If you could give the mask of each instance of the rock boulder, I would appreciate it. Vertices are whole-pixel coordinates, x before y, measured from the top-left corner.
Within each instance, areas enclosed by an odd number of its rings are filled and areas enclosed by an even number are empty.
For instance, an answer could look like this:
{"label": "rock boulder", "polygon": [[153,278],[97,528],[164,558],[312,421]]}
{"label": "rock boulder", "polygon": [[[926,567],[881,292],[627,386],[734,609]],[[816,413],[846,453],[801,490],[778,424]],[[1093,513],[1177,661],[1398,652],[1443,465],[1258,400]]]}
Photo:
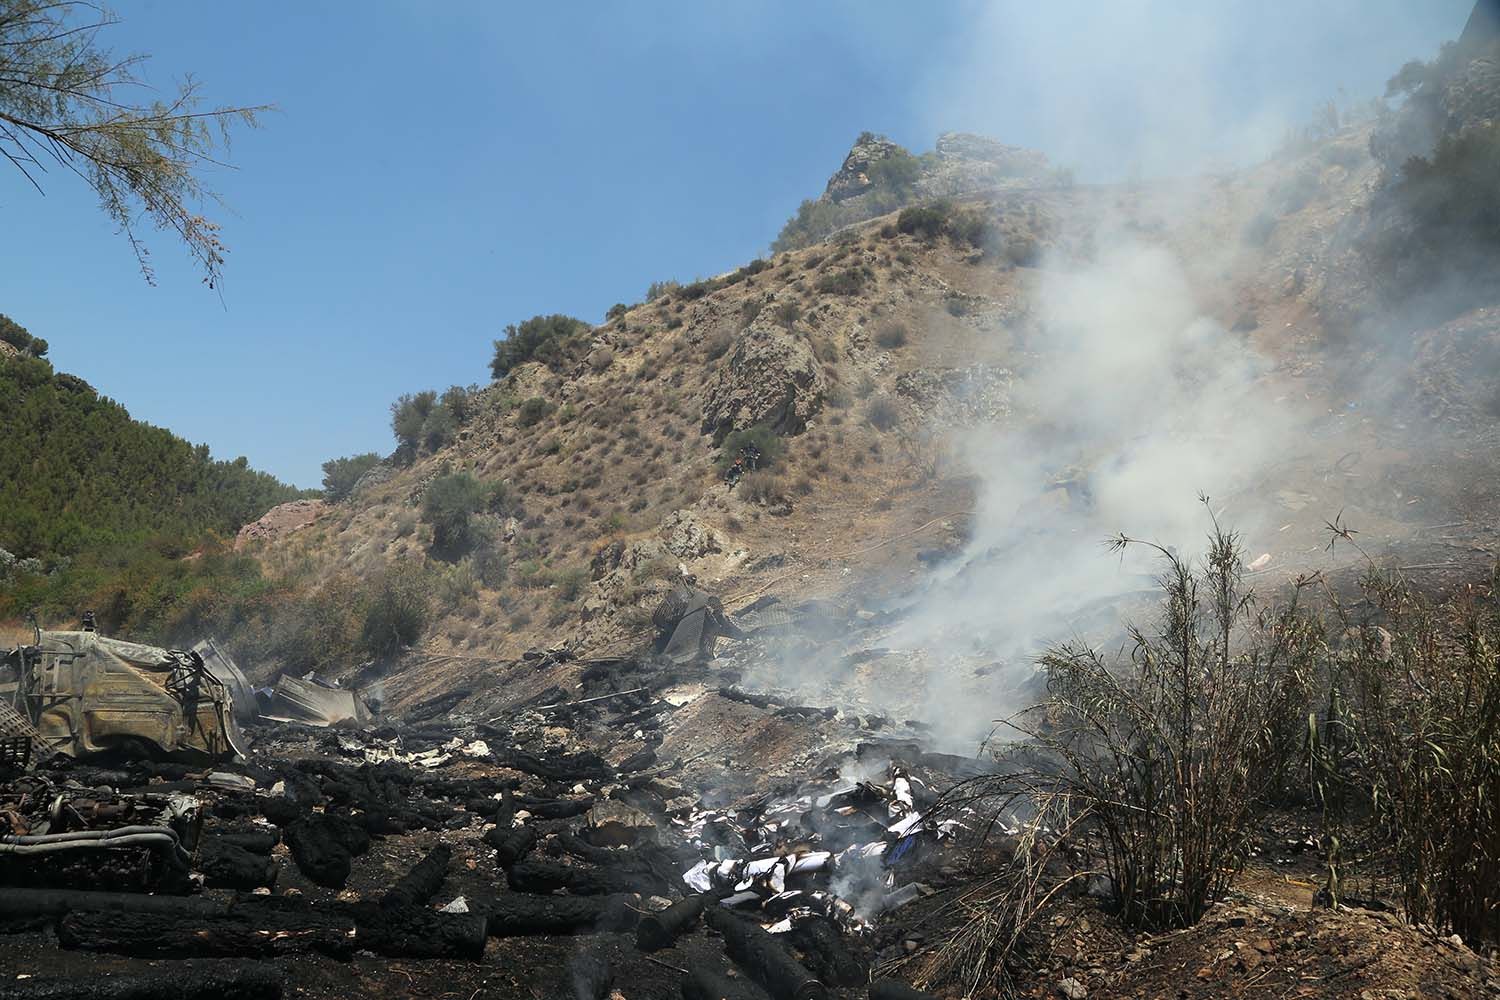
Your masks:
{"label": "rock boulder", "polygon": [[768,320],[758,319],[743,332],[705,390],[703,406],[703,430],[721,439],[728,432],[764,422],[780,434],[799,434],[822,406],[827,384],[808,342]]}

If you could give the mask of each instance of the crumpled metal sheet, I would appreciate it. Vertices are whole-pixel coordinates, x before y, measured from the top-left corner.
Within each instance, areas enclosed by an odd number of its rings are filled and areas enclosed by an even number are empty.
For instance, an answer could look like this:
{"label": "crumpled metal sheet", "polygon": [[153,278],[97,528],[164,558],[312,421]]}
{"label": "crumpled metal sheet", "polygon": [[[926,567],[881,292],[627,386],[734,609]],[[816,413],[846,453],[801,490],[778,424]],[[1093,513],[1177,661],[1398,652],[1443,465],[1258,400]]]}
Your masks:
{"label": "crumpled metal sheet", "polygon": [[333,688],[289,675],[283,675],[273,688],[269,706],[261,713],[264,717],[280,721],[290,721],[319,726],[331,726],[344,721],[363,723],[369,720],[369,714],[353,692],[345,689]]}

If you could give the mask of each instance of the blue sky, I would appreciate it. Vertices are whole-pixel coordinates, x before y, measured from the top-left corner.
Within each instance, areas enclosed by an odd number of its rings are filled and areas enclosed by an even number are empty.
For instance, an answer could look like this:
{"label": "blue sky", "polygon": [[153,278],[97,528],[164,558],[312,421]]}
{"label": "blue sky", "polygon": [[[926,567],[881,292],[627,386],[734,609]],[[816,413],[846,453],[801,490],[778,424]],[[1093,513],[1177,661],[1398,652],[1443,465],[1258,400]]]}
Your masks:
{"label": "blue sky", "polygon": [[103,36],[116,50],[151,53],[144,75],[163,88],[190,71],[211,103],[275,103],[260,130],[237,135],[226,170],[208,178],[230,206],[221,216],[230,251],[221,297],[202,286],[185,255],[164,236],[149,240],[159,284],[149,287],[83,184],[54,170],[40,198],[18,174],[0,172],[0,215],[6,234],[0,310],[52,343],[52,359],[145,419],[304,486],[317,486],[325,458],[391,447],[387,405],[402,392],[486,381],[492,341],[509,322],[559,310],[596,321],[612,303],[638,301],[651,280],[716,274],[762,253],[801,199],[817,195],[859,131],[873,129],[921,151],[943,130],[968,130],[1042,150],[1090,179],[1170,173],[1251,160],[1331,96],[1373,97],[1405,59],[1428,56],[1462,29],[1471,0],[1326,0],[1322,2],[899,3],[895,2],[576,4],[135,0],[116,5],[123,22]]}

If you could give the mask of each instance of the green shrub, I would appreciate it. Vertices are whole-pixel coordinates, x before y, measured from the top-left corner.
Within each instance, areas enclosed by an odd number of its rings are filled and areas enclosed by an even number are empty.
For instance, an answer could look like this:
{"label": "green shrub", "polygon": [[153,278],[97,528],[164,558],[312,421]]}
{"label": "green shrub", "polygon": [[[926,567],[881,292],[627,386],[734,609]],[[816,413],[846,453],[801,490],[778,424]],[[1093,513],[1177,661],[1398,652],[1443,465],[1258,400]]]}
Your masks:
{"label": "green shrub", "polygon": [[910,207],[902,210],[897,219],[897,228],[900,233],[911,235],[917,235],[930,240],[935,239],[942,235],[952,209],[950,203],[942,200],[925,205]]}
{"label": "green shrub", "polygon": [[397,567],[387,572],[376,585],[364,614],[360,637],[360,647],[365,654],[376,659],[384,659],[412,646],[420,639],[428,624],[430,612],[426,596],[427,584],[422,573],[413,569]]}
{"label": "green shrub", "polygon": [[522,402],[516,411],[516,422],[519,427],[530,427],[537,424],[552,412],[552,404],[543,397],[531,397]]}
{"label": "green shrub", "polygon": [[815,286],[816,290],[823,294],[833,294],[850,296],[859,294],[865,288],[866,278],[863,272],[855,267],[843,270],[833,271],[820,275]]}
{"label": "green shrub", "polygon": [[777,464],[784,452],[785,446],[783,440],[769,425],[763,423],[729,433],[721,443],[717,466],[720,472],[728,469],[739,456],[742,449],[748,446],[758,448],[761,454],[759,468],[769,468]]}
{"label": "green shrub", "polygon": [[627,314],[630,307],[624,303],[616,303],[607,310],[605,315],[607,320],[612,321],[621,318]]}
{"label": "green shrub", "polygon": [[0,314],[0,340],[35,358],[44,358],[50,349],[47,341],[33,336],[26,329],[3,314]]}
{"label": "green shrub", "polygon": [[502,549],[488,540],[475,547],[470,557],[474,571],[479,582],[484,586],[491,589],[498,589],[506,581],[509,570],[509,559]]}
{"label": "green shrub", "polygon": [[1242,233],[1242,239],[1249,247],[1263,247],[1270,239],[1278,224],[1278,220],[1273,213],[1264,210],[1257,213],[1245,227]]}
{"label": "green shrub", "polygon": [[[1061,763],[1053,778],[1042,778],[1044,824],[1088,813],[1087,823],[1101,837],[1103,860],[1116,906],[1128,924],[1174,928],[1194,924],[1214,901],[1223,898],[1246,861],[1276,768],[1274,747],[1265,737],[1275,719],[1289,710],[1284,682],[1291,661],[1305,662],[1313,655],[1313,637],[1298,625],[1300,614],[1294,602],[1275,618],[1257,617],[1243,582],[1243,555],[1235,535],[1215,525],[1202,572],[1164,547],[1153,546],[1166,561],[1160,629],[1130,629],[1131,654],[1112,664],[1082,641],[1055,647],[1043,657],[1049,694],[1046,732],[1026,726],[1034,747]],[[1140,544],[1121,536],[1116,546]]]}
{"label": "green shrub", "polygon": [[768,504],[782,498],[785,492],[784,485],[779,475],[769,470],[762,469],[747,474],[739,481],[738,492],[743,499],[758,504]]}
{"label": "green shrub", "polygon": [[866,419],[870,425],[882,432],[888,431],[896,426],[900,418],[900,410],[894,400],[887,396],[881,395],[870,399],[865,408]]}
{"label": "green shrub", "polygon": [[700,279],[681,287],[679,291],[679,298],[683,301],[694,301],[707,295],[717,288],[714,281],[706,279]]}
{"label": "green shrub", "polygon": [[338,502],[348,497],[355,485],[362,476],[382,461],[376,453],[365,453],[349,457],[332,459],[323,464],[323,490],[326,499],[331,502]]}
{"label": "green shrub", "polygon": [[1015,267],[1034,267],[1040,264],[1042,256],[1042,248],[1040,242],[1030,235],[1011,236],[1004,244],[1004,258],[1009,265]]}
{"label": "green shrub", "polygon": [[580,567],[572,567],[559,571],[553,577],[553,584],[557,591],[557,596],[559,600],[570,603],[577,599],[589,581],[589,575],[587,569]]}
{"label": "green shrub", "polygon": [[645,298],[646,302],[650,303],[666,297],[682,287],[679,282],[670,280],[652,282],[648,287]]}
{"label": "green shrub", "polygon": [[948,223],[947,230],[950,237],[956,242],[978,248],[984,248],[990,241],[993,234],[993,227],[991,221],[984,213],[974,210],[964,210],[954,214]]}
{"label": "green shrub", "polygon": [[432,546],[435,553],[452,557],[464,552],[476,541],[476,531],[472,516],[485,509],[490,497],[490,488],[469,474],[461,472],[438,477],[427,486],[422,503],[422,519],[432,527]]}
{"label": "green shrub", "polygon": [[907,343],[907,330],[901,325],[893,322],[884,324],[878,330],[875,338],[877,345],[884,349],[890,350],[902,347]]}
{"label": "green shrub", "polygon": [[398,457],[408,462],[420,454],[435,452],[455,440],[458,430],[472,415],[475,390],[453,385],[440,395],[431,390],[404,395],[391,405],[391,426],[398,443]]}
{"label": "green shrub", "polygon": [[535,360],[554,367],[580,347],[590,327],[585,321],[561,314],[535,316],[518,325],[514,324],[507,326],[504,339],[494,341],[494,356],[491,363],[492,377],[500,380],[518,365]]}

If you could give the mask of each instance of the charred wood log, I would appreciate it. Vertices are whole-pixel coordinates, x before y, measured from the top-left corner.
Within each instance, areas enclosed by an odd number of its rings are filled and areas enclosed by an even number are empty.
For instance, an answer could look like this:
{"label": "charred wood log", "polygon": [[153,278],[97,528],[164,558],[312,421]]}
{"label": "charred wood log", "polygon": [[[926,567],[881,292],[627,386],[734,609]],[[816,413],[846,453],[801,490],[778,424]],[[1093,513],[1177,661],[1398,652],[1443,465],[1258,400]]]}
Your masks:
{"label": "charred wood log", "polygon": [[720,697],[746,704],[765,710],[781,703],[767,695],[750,693],[736,687],[720,687],[717,692]]}
{"label": "charred wood log", "polygon": [[196,920],[225,915],[227,909],[221,904],[195,897],[177,897],[136,893],[122,893],[49,889],[7,888],[0,892],[0,919],[23,918],[47,915],[61,915],[71,912],[121,913],[151,913],[168,915],[180,920]]}
{"label": "charred wood log", "polygon": [[338,958],[348,958],[356,946],[356,930],[350,919],[309,912],[276,914],[274,920],[254,920],[239,916],[221,916],[185,921],[178,916],[149,913],[70,913],[62,918],[58,927],[58,940],[65,948],[118,953],[138,957],[264,957],[314,951]]}
{"label": "charred wood log", "polygon": [[705,897],[700,893],[675,902],[667,909],[643,915],[636,929],[637,946],[644,951],[654,951],[670,947],[680,935],[695,925],[702,913],[705,905]]}
{"label": "charred wood log", "polygon": [[213,839],[221,844],[233,846],[257,855],[269,856],[280,838],[278,834],[273,831],[237,831],[224,832],[214,835]]}
{"label": "charred wood log", "polygon": [[518,712],[524,709],[542,705],[551,705],[563,703],[569,701],[571,697],[570,693],[560,686],[554,685],[535,695],[515,705],[513,710]]}
{"label": "charred wood log", "polygon": [[285,827],[286,842],[300,871],[316,884],[331,888],[342,888],[348,877],[354,856],[361,855],[369,849],[371,839],[366,831],[347,817],[328,813],[313,813]]}
{"label": "charred wood log", "polygon": [[657,760],[656,751],[650,748],[645,748],[631,755],[619,764],[617,770],[622,774],[628,774],[644,770],[653,766]]}
{"label": "charred wood log", "polygon": [[666,888],[654,874],[607,867],[589,868],[533,860],[519,862],[507,870],[507,883],[513,891],[544,894],[563,889],[574,895],[604,895],[634,893],[660,893]]}
{"label": "charred wood log", "polygon": [[837,926],[826,917],[814,917],[799,924],[789,936],[794,944],[807,957],[810,968],[823,980],[833,985],[854,986],[869,982],[869,970],[851,952]]}
{"label": "charred wood log", "polygon": [[507,786],[501,790],[500,808],[494,816],[494,823],[503,828],[510,828],[513,824],[516,810],[513,791],[511,787]]}
{"label": "charred wood log", "polygon": [[613,970],[608,960],[599,955],[586,952],[575,952],[565,966],[565,982],[571,988],[573,996],[580,1000],[603,1000],[610,993],[614,980]]}
{"label": "charred wood log", "polygon": [[480,906],[487,919],[487,932],[490,937],[500,937],[628,931],[634,927],[639,917],[639,901],[633,896],[586,897],[536,896],[521,894],[507,894]]}
{"label": "charred wood log", "polygon": [[258,963],[179,962],[166,969],[111,974],[92,978],[53,978],[7,983],[6,1000],[280,1000],[283,994],[281,972],[272,966]]}
{"label": "charred wood log", "polygon": [[198,867],[205,877],[205,884],[211,887],[250,891],[263,886],[274,886],[279,872],[279,865],[267,857],[250,852],[232,844],[224,842],[222,838],[212,838],[199,847]]}
{"label": "charred wood log", "polygon": [[381,898],[380,906],[384,908],[399,908],[416,906],[427,902],[441,887],[446,877],[451,857],[451,848],[445,844],[439,844],[420,861]]}
{"label": "charred wood log", "polygon": [[435,958],[456,958],[477,959],[482,956],[487,938],[487,917],[481,913],[444,913],[418,906],[391,907],[362,903],[340,909],[355,920],[358,947],[389,957],[430,959]]}
{"label": "charred wood log", "polygon": [[614,777],[614,769],[602,757],[591,751],[584,751],[574,754],[551,755],[545,758],[538,757],[524,751],[513,750],[497,753],[497,764],[543,778],[559,781],[606,780]]}
{"label": "charred wood log", "polygon": [[870,987],[869,992],[870,1000],[936,1000],[934,995],[917,989],[893,979],[876,980]]}
{"label": "charred wood log", "polygon": [[501,868],[509,869],[530,853],[537,841],[537,834],[535,828],[528,825],[508,829],[500,827],[487,831],[482,838],[485,843],[497,850],[497,862]]}
{"label": "charred wood log", "polygon": [[742,978],[732,979],[718,973],[700,967],[691,969],[682,984],[682,995],[685,1000],[764,1000],[765,995],[758,987]]}
{"label": "charred wood log", "polygon": [[750,976],[764,986],[775,1000],[826,1000],[829,994],[825,986],[792,957],[777,939],[756,924],[741,918],[718,906],[706,907],[704,920],[724,937],[727,954]]}
{"label": "charred wood log", "polygon": [[539,819],[563,819],[579,816],[587,812],[594,806],[596,799],[591,796],[578,799],[537,799],[525,796],[516,797],[516,803],[519,808],[524,809]]}

